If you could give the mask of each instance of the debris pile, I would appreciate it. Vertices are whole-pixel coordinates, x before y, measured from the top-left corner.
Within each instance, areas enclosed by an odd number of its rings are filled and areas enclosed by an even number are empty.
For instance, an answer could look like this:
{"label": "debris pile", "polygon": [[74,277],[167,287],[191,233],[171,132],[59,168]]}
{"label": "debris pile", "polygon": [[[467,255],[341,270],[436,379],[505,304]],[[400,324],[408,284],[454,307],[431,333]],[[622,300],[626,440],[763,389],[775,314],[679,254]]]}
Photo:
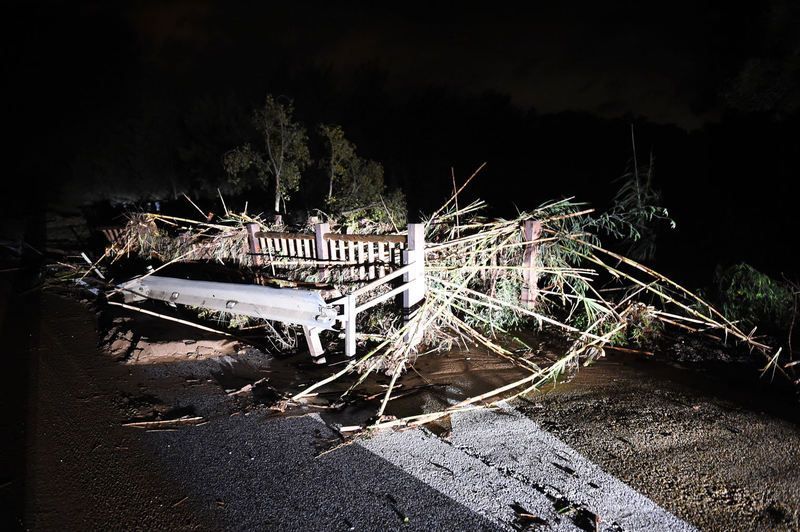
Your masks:
{"label": "debris pile", "polygon": [[[602,217],[593,217],[593,210],[569,199],[552,202],[508,220],[486,219],[479,214],[485,205],[479,200],[461,209],[455,208],[455,196],[426,221],[426,300],[413,320],[386,333],[385,339],[339,372],[294,396],[299,401],[321,387],[354,371],[361,381],[371,372],[383,371],[393,376],[378,414],[379,427],[425,423],[452,412],[486,406],[540,389],[545,384],[556,381],[568,370],[589,364],[609,348],[640,344],[644,337],[663,327],[673,327],[725,341],[737,341],[764,355],[775,372],[785,372],[776,362],[780,353],[741,329],[700,297],[646,266],[602,247],[598,233]],[[397,377],[413,363],[415,357],[451,348],[459,343],[479,344],[527,369],[530,375],[440,411],[396,420],[380,421]],[[530,350],[510,349],[504,342],[515,327],[532,326],[557,330],[573,342],[557,361],[542,368],[530,359]],[[531,219],[540,223],[541,233],[537,240],[535,301],[521,301],[525,269],[523,255],[530,245],[521,228]],[[407,329],[421,331],[425,350],[416,352],[402,339]]]}
{"label": "debris pile", "polygon": [[[298,393],[286,402],[301,402],[335,380],[350,376],[355,381],[345,395],[357,388],[371,374],[382,373],[392,377],[377,414],[376,426],[417,425],[453,412],[492,405],[557,382],[563,374],[603,356],[605,349],[643,348],[663,328],[670,327],[743,344],[765,357],[772,372],[785,374],[776,351],[726,317],[703,299],[648,267],[603,246],[600,235],[611,225],[616,232],[624,221],[605,214],[597,216],[592,209],[571,199],[550,202],[510,219],[491,219],[481,215],[486,206],[480,199],[459,208],[459,194],[471,178],[440,208],[425,220],[425,299],[410,319],[405,319],[389,300],[365,316],[360,354],[335,373]],[[348,295],[366,282],[346,273],[352,266],[339,266],[340,275],[326,275],[327,285],[320,285],[320,261],[266,257],[256,265],[248,246],[246,225],[255,223],[265,231],[286,230],[281,224],[271,224],[256,216],[226,212],[224,217],[213,223],[150,213],[131,214],[124,230],[92,268],[117,263],[135,255],[163,263],[149,273],[179,262],[214,262],[234,267],[252,283],[292,287],[304,282],[332,294]],[[429,412],[401,419],[386,418],[383,414],[398,380],[419,358],[467,344],[479,345],[525,369],[527,376],[437,412]],[[533,350],[514,337],[514,330],[533,327],[558,332],[571,343],[558,359],[545,365],[533,357]],[[252,318],[235,322],[240,329],[263,328],[275,348],[292,347],[293,328]],[[414,344],[407,341],[409,335],[422,340]],[[109,296],[117,290],[110,282]],[[326,271],[337,269],[325,264]]]}

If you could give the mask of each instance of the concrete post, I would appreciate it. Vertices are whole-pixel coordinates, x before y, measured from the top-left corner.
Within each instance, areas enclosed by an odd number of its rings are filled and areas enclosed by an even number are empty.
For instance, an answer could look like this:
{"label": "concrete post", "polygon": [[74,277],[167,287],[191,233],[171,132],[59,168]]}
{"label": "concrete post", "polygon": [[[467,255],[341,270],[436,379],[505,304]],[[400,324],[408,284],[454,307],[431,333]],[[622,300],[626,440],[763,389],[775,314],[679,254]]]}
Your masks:
{"label": "concrete post", "polygon": [[329,250],[326,241],[323,236],[329,232],[329,223],[319,223],[315,225],[316,260],[329,260]]}
{"label": "concrete post", "polygon": [[326,362],[324,355],[324,348],[323,348],[319,337],[319,333],[318,329],[306,326],[303,326],[303,331],[308,348],[314,362],[318,364],[322,364]]}

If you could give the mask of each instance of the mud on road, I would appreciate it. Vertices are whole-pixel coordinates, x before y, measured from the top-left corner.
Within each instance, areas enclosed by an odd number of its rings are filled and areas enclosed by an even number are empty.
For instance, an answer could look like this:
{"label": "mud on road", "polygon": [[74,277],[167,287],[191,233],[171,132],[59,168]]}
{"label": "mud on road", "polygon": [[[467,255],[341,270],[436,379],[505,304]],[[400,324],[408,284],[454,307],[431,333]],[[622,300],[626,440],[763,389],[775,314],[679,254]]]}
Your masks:
{"label": "mud on road", "polygon": [[[352,446],[315,459],[322,452],[336,447],[342,441],[322,424],[300,420],[285,425],[268,423],[272,412],[253,398],[228,393],[265,377],[293,390],[330,373],[330,368],[315,366],[302,353],[283,360],[190,331],[155,327],[104,352],[97,347],[104,342],[107,347],[128,334],[120,321],[116,336],[97,331],[95,317],[85,305],[46,294],[39,310],[41,317],[31,351],[31,381],[27,421],[26,476],[11,483],[25,486],[25,507],[18,521],[33,529],[69,528],[210,529],[248,526],[298,528],[314,522],[320,527],[370,529],[369,522],[387,528],[496,529],[497,524],[465,509],[433,489]],[[610,473],[689,523],[706,530],[792,530],[800,528],[800,438],[796,407],[784,397],[769,397],[749,379],[738,379],[716,369],[694,364],[686,367],[625,355],[612,356],[591,368],[583,369],[573,381],[515,403],[520,411]],[[398,415],[412,408],[436,409],[485,387],[489,389],[513,377],[518,370],[478,351],[420,359],[420,369],[435,382],[409,381],[404,385],[419,390],[391,406]],[[123,426],[130,421],[172,418],[185,415],[207,419],[206,426],[151,432]],[[364,422],[374,404],[361,394],[362,404],[345,405],[337,412],[322,412],[328,426]],[[296,484],[284,464],[292,464],[310,484]],[[341,485],[354,490],[345,497],[361,510],[342,506]],[[369,385],[383,391],[385,383],[379,378]],[[364,486],[390,486],[385,494]]]}
{"label": "mud on road", "polygon": [[794,398],[766,390],[749,375],[733,371],[723,364],[678,365],[619,356],[584,370],[571,382],[518,404],[525,414],[608,472],[616,476],[676,515],[704,530],[800,530],[800,410]]}

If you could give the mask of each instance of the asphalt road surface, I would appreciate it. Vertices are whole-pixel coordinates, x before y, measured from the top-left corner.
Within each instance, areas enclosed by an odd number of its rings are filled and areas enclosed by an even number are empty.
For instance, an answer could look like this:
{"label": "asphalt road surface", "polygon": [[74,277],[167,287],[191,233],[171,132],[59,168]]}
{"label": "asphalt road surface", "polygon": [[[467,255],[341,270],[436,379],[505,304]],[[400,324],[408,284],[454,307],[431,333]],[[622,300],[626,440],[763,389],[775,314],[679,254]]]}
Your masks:
{"label": "asphalt road surface", "polygon": [[[323,530],[594,530],[792,529],[797,526],[798,446],[800,434],[795,423],[770,414],[728,408],[724,424],[739,427],[722,435],[714,417],[695,417],[692,424],[675,416],[727,404],[712,397],[684,397],[685,404],[671,410],[659,404],[680,404],[680,391],[655,392],[644,410],[648,423],[632,407],[629,412],[613,409],[614,393],[601,384],[569,385],[561,392],[491,411],[474,411],[452,417],[448,431],[434,433],[424,430],[378,433],[343,446],[329,416],[273,417],[263,408],[244,409],[211,378],[187,378],[186,373],[120,363],[99,350],[94,317],[82,304],[46,295],[37,309],[41,314],[30,347],[31,362],[23,477],[11,478],[4,490],[23,490],[25,503],[14,509],[13,521],[30,529],[204,529]],[[719,476],[731,482],[757,478],[755,492],[773,475],[777,487],[764,496],[735,506],[705,495],[706,484],[691,480],[721,469],[740,470],[740,475]],[[164,404],[171,409],[207,420],[201,425],[151,431],[123,426],[137,411]],[[746,449],[777,440],[781,448],[773,463],[747,461]],[[680,432],[708,431],[711,452],[686,452],[697,440],[683,441]],[[609,458],[609,441],[619,435],[619,426],[627,430],[622,451],[639,462]],[[614,412],[615,426],[597,414],[599,400],[611,398],[599,408]],[[684,467],[669,458],[676,452],[697,457]],[[204,361],[206,369],[231,363],[229,355]],[[670,423],[671,436],[654,443],[653,436]],[[740,447],[745,454],[716,451]],[[641,396],[625,398],[632,406]]]}

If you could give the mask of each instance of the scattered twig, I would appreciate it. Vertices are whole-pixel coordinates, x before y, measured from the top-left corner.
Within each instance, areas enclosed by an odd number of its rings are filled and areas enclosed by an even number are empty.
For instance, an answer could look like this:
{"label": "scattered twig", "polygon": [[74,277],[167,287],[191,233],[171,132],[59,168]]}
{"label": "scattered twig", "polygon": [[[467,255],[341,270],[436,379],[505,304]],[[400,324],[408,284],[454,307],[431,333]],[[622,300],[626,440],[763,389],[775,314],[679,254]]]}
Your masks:
{"label": "scattered twig", "polygon": [[105,280],[105,277],[96,267],[99,262],[105,255],[98,260],[97,263],[93,263],[84,252],[81,252],[81,256],[84,260],[90,266],[90,270],[95,272],[101,280]]}
{"label": "scattered twig", "polygon": [[153,421],[146,421],[125,423],[121,426],[147,429],[160,428],[168,428],[174,426],[195,425],[204,421],[204,418],[200,417],[182,417],[177,419]]}
{"label": "scattered twig", "polygon": [[186,501],[187,501],[189,497],[187,496],[186,496],[181,499],[173,504],[172,507],[174,508],[180,505]]}

